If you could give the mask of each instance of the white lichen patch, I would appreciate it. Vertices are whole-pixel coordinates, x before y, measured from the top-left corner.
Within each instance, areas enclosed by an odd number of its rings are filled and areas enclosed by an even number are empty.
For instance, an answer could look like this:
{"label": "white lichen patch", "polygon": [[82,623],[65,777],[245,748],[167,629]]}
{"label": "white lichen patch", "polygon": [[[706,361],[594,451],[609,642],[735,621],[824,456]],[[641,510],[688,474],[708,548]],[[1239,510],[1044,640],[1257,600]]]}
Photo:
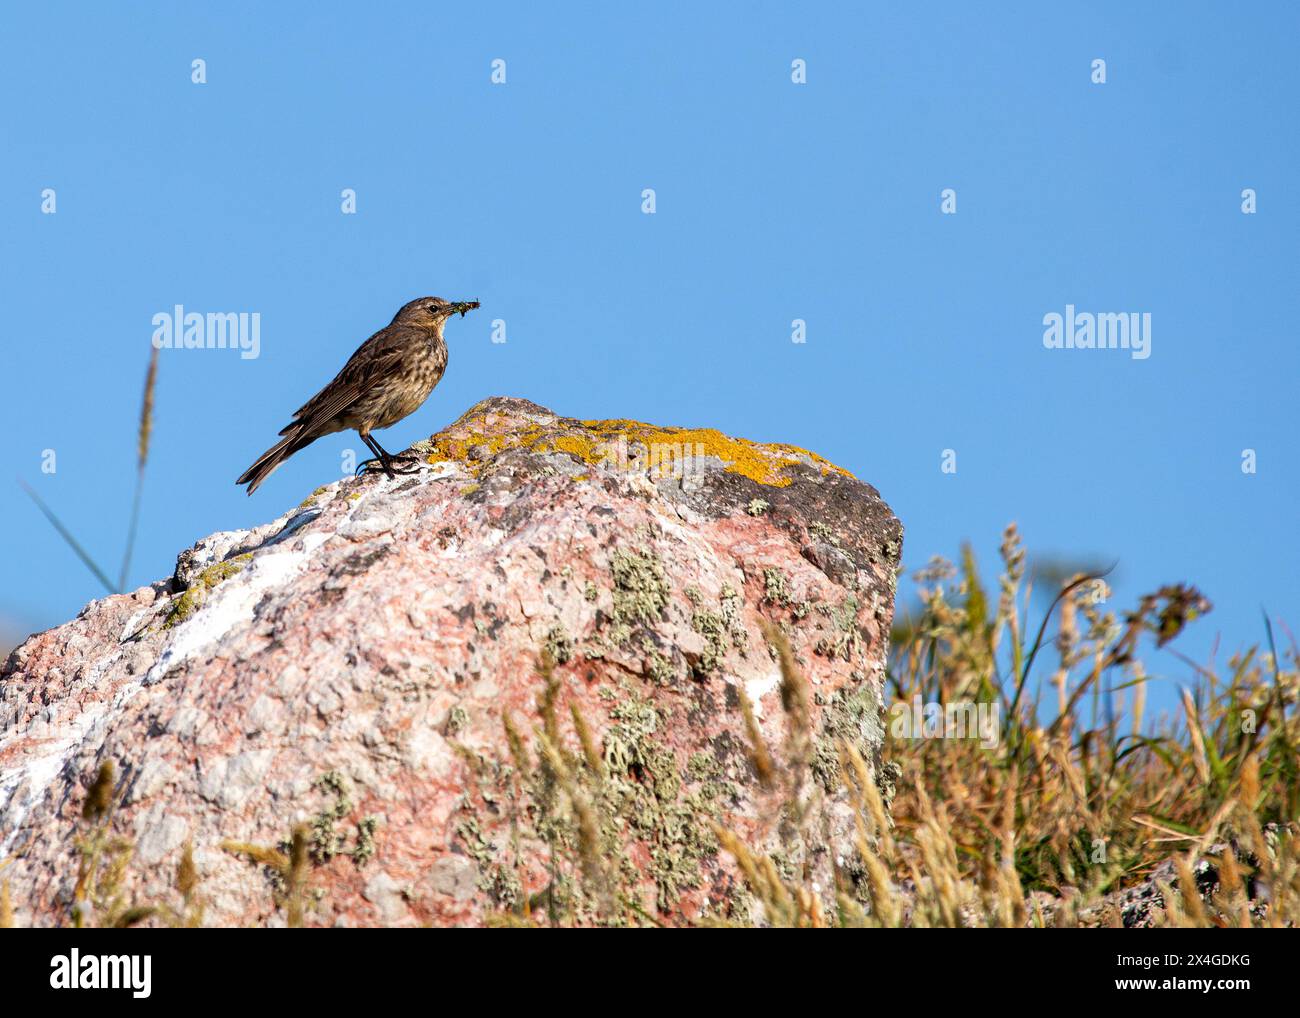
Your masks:
{"label": "white lichen patch", "polygon": [[763,715],[763,698],[778,688],[781,682],[781,675],[779,669],[767,675],[745,681],[743,684],[746,695],[752,704],[755,717],[761,719]]}
{"label": "white lichen patch", "polygon": [[255,607],[263,595],[286,584],[305,569],[315,551],[330,538],[328,534],[307,534],[302,537],[300,546],[284,551],[264,552],[255,556],[246,568],[221,583],[199,611],[175,627],[173,637],[143,680],[151,685],[172,669],[216,644],[235,627],[252,620]]}

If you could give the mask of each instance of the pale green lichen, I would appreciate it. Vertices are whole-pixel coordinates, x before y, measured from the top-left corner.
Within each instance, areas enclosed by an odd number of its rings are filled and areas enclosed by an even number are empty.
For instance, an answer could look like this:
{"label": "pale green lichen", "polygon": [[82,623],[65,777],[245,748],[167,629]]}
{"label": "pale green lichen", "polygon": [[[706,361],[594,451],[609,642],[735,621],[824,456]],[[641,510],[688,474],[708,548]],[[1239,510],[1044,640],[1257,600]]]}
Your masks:
{"label": "pale green lichen", "polygon": [[[620,925],[652,920],[646,909],[670,913],[679,907],[684,891],[706,885],[705,867],[719,852],[711,824],[722,819],[722,810],[738,801],[739,792],[713,754],[699,749],[682,765],[675,750],[664,741],[665,713],[626,684],[597,687],[596,696],[608,705],[608,725],[597,749],[599,757],[595,768],[587,757],[561,749],[560,763],[538,751],[534,767],[527,748],[517,748],[526,770],[499,764],[486,769],[492,783],[522,790],[522,797],[509,793],[515,826],[509,846],[489,843],[471,809],[455,830],[458,840],[480,869],[480,885],[499,906],[519,916],[546,913],[554,923]],[[546,887],[525,902],[515,868],[531,852],[526,841],[535,836],[548,844],[550,857],[568,863],[551,869]],[[553,700],[544,702],[542,728],[555,732],[560,714]],[[581,833],[573,796],[582,798],[594,824]],[[638,864],[628,847],[631,842],[644,846],[647,862]],[[655,889],[653,906],[641,900],[647,878]],[[710,908],[726,910],[735,894],[724,896]],[[599,844],[583,841],[594,831]],[[593,868],[602,873],[593,881]]]}
{"label": "pale green lichen", "polygon": [[362,868],[373,857],[375,850],[374,836],[378,823],[378,818],[369,815],[358,823],[357,841],[352,853],[352,858],[357,868]]}
{"label": "pale green lichen", "polygon": [[330,770],[321,775],[313,785],[314,789],[334,798],[334,802],[319,811],[311,820],[308,852],[314,864],[323,865],[339,855],[349,856],[357,867],[361,868],[373,857],[375,850],[375,834],[379,819],[372,816],[364,818],[357,823],[355,843],[351,849],[347,848],[347,832],[339,825],[355,808],[347,779],[338,770]]}
{"label": "pale green lichen", "polygon": [[669,599],[669,588],[662,564],[653,551],[644,548],[632,550],[617,549],[610,560],[614,585],[613,594],[613,611],[614,631],[611,637],[616,644],[626,643],[634,626],[652,626],[660,621]]}
{"label": "pale green lichen", "polygon": [[819,639],[815,647],[815,652],[831,658],[842,657],[846,660],[851,660],[853,654],[862,646],[857,624],[858,603],[854,595],[848,595],[838,607],[825,603],[818,605],[818,610],[831,621],[833,628],[832,633]]}
{"label": "pale green lichen", "polygon": [[742,615],[742,604],[740,595],[730,584],[724,583],[720,593],[721,615],[734,647],[745,657],[749,637]]}
{"label": "pale green lichen", "polygon": [[839,747],[843,742],[852,745],[867,761],[876,758],[883,735],[883,722],[880,702],[872,686],[863,674],[855,671],[852,684],[844,686],[828,696],[821,693],[814,694],[814,702],[821,707],[821,729],[814,743],[812,769],[818,780],[827,791],[835,791],[840,785]]}
{"label": "pale green lichen", "polygon": [[658,708],[631,692],[609,712],[614,723],[606,737],[604,759],[608,776],[601,801],[608,815],[607,834],[617,843],[623,821],[650,847],[651,873],[658,891],[657,904],[663,912],[672,909],[683,891],[701,885],[700,863],[716,854],[717,844],[708,822],[719,816],[719,799],[731,790],[723,781],[709,780],[692,790],[685,788],[686,780],[699,781],[701,761],[696,759],[694,774],[689,761],[684,775],[678,768],[676,754],[656,738],[662,722]]}
{"label": "pale green lichen", "polygon": [[318,487],[300,503],[299,508],[306,508],[315,505],[319,496],[328,490],[329,485],[322,485]]}
{"label": "pale green lichen", "polygon": [[836,547],[840,547],[840,541],[837,535],[822,521],[818,520],[813,522],[809,527],[810,534],[817,539]]}
{"label": "pale green lichen", "polygon": [[722,660],[728,648],[726,624],[719,613],[706,609],[695,611],[692,617],[692,628],[705,638],[705,647],[700,662],[700,671],[705,672],[712,672]]}
{"label": "pale green lichen", "polygon": [[546,635],[543,646],[555,664],[565,664],[573,657],[574,642],[562,625],[558,624],[550,629]]}
{"label": "pale green lichen", "polygon": [[676,672],[669,658],[656,649],[652,649],[647,653],[646,664],[646,672],[655,684],[666,687],[673,685],[676,676]]}
{"label": "pale green lichen", "polygon": [[764,590],[765,598],[771,603],[784,606],[790,604],[790,599],[784,575],[779,569],[772,567],[763,570],[764,582]]}
{"label": "pale green lichen", "polygon": [[318,812],[312,821],[309,851],[313,861],[319,864],[327,863],[344,848],[345,834],[337,828],[337,821],[347,816],[353,807],[345,779],[338,771],[330,770],[318,778],[313,787],[326,794],[334,796],[334,803]]}
{"label": "pale green lichen", "polygon": [[794,599],[789,590],[784,574],[778,568],[765,568],[764,573],[764,598],[767,602],[790,609],[792,619],[798,621],[806,617],[811,608],[807,600],[799,601]]}
{"label": "pale green lichen", "polygon": [[162,624],[162,629],[168,629],[185,621],[201,608],[211,590],[227,579],[241,572],[247,562],[252,559],[252,553],[245,553],[228,560],[216,563],[206,568],[190,583],[189,587],[174,600]]}
{"label": "pale green lichen", "polygon": [[456,826],[455,834],[467,856],[476,862],[479,873],[477,884],[478,888],[487,893],[500,908],[510,911],[520,909],[524,902],[522,886],[513,870],[497,862],[497,849],[484,836],[477,819],[470,814]]}
{"label": "pale green lichen", "polygon": [[705,673],[715,670],[722,662],[728,650],[733,646],[743,655],[748,645],[748,634],[743,621],[739,594],[728,584],[724,584],[720,593],[719,610],[699,608],[692,615],[692,628],[705,639],[705,648],[702,654],[698,671]]}

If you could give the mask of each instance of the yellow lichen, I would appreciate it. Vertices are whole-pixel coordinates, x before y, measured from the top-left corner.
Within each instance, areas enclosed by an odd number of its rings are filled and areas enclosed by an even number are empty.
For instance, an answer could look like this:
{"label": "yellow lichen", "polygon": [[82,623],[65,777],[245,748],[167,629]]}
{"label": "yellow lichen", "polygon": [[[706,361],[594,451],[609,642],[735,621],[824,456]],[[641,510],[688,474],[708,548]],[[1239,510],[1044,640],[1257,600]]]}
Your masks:
{"label": "yellow lichen", "polygon": [[630,420],[610,420],[606,421],[583,421],[584,426],[608,439],[615,439],[623,435],[648,447],[667,446],[700,451],[705,455],[718,458],[729,472],[741,474],[760,484],[783,488],[791,483],[791,478],[785,475],[786,468],[802,462],[817,466],[823,473],[833,472],[852,477],[851,473],[815,454],[792,445],[773,443],[758,443],[729,436],[711,428],[695,429],[660,427]]}
{"label": "yellow lichen", "polygon": [[540,453],[560,452],[588,465],[608,461],[612,445],[622,439],[655,451],[674,450],[673,456],[700,456],[717,458],[728,472],[737,473],[765,486],[784,487],[793,481],[786,470],[800,462],[817,467],[823,474],[833,472],[852,478],[852,473],[809,451],[784,443],[761,443],[731,437],[713,428],[697,429],[662,427],[625,419],[580,421],[583,432],[573,428],[555,434],[567,425],[529,425],[516,431],[488,432],[486,418],[479,416],[462,422],[455,435],[443,433],[430,438],[425,459],[429,464],[450,461],[463,465],[476,475],[479,466],[504,449],[521,448]]}
{"label": "yellow lichen", "polygon": [[564,452],[577,457],[585,463],[591,463],[599,459],[598,447],[595,442],[583,435],[563,435],[551,441],[551,448],[555,451]]}

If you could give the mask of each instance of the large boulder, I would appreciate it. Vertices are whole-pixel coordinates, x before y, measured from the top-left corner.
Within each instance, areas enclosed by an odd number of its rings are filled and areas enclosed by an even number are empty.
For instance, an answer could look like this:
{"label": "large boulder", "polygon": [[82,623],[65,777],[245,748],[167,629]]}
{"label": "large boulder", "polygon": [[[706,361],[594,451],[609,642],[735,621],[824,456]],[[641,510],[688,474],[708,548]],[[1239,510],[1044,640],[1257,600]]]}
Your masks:
{"label": "large boulder", "polygon": [[[210,535],[180,555],[173,578],[89,604],[74,621],[27,639],[0,670],[0,861],[18,925],[108,922],[347,925],[480,924],[493,921],[648,922],[751,921],[758,912],[732,857],[718,846],[719,826],[820,888],[826,904],[859,873],[838,753],[845,741],[878,765],[884,664],[902,527],[873,488],[819,457],[790,446],[751,443],[710,431],[567,419],[519,398],[480,402],[446,430],[415,446],[420,472],[391,479],[374,473],[329,484],[267,526]],[[807,722],[786,693],[769,623],[784,633],[806,680]],[[806,753],[810,781],[785,780],[780,767],[787,751]]]}

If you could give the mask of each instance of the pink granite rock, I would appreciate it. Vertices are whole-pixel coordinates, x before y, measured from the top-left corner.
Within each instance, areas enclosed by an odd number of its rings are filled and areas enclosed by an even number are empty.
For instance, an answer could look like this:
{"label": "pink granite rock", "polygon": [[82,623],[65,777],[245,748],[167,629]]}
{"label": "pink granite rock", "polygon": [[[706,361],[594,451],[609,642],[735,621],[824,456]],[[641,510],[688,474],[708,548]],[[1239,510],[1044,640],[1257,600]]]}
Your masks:
{"label": "pink granite rock", "polygon": [[[878,758],[883,667],[902,528],[874,489],[812,454],[695,431],[566,419],[520,399],[491,398],[415,449],[426,461],[417,475],[339,480],[262,528],[210,535],[180,556],[173,579],[90,603],[74,621],[27,639],[0,670],[0,853],[18,925],[67,925],[78,897],[85,922],[112,920],[132,905],[157,908],[143,922],[177,921],[176,866],[191,844],[204,925],[284,925],[287,897],[283,875],[223,842],[285,848],[296,825],[308,838],[303,921],[308,925],[478,924],[511,917],[568,922],[684,922],[753,918],[744,882],[713,836],[714,822],[818,881],[826,897],[856,875],[848,810],[836,767],[837,740],[854,741],[869,761]],[[798,823],[783,808],[792,788],[758,782],[740,705],[744,691],[776,758],[789,736],[778,665],[762,629],[764,619],[782,626],[807,677],[812,707],[813,781],[794,791],[807,810]],[[106,901],[76,890],[79,852],[94,828],[81,816],[88,789],[104,760],[116,764],[115,806],[102,829],[126,864]],[[543,649],[556,661],[549,718],[537,663]]]}

